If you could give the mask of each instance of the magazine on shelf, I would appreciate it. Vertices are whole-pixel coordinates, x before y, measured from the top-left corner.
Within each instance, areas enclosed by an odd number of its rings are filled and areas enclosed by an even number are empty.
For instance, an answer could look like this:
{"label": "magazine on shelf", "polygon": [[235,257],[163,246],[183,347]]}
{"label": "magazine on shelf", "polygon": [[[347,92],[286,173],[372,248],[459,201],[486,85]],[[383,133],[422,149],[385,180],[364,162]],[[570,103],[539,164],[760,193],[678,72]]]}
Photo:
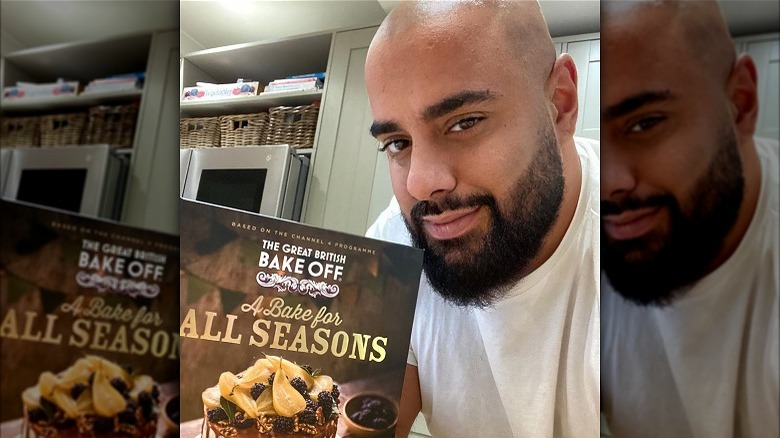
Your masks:
{"label": "magazine on shelf", "polygon": [[190,200],[180,200],[181,239],[181,387],[182,437],[257,436],[302,436],[348,437],[361,427],[378,436],[392,436],[398,411],[421,272],[422,252],[413,248]]}
{"label": "magazine on shelf", "polygon": [[179,236],[140,229],[122,224],[28,204],[0,200],[3,219],[0,243],[0,380],[2,387],[0,437],[79,436],[178,436],[179,346],[178,327]]}

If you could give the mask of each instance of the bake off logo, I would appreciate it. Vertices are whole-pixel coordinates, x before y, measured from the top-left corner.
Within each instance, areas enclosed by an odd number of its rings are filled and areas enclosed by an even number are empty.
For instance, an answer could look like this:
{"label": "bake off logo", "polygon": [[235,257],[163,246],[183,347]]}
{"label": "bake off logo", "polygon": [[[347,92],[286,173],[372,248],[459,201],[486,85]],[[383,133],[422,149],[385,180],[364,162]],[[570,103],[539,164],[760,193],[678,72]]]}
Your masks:
{"label": "bake off logo", "polygon": [[[155,298],[160,292],[160,286],[155,283],[162,279],[167,258],[165,254],[160,254],[150,251],[145,251],[124,246],[87,239],[82,239],[82,247],[79,255],[78,266],[81,270],[76,275],[75,279],[78,285],[84,288],[92,288],[101,293],[109,293],[125,295],[132,297]],[[127,276],[131,278],[120,278]]]}
{"label": "bake off logo", "polygon": [[[314,250],[310,248],[267,240],[262,240],[263,249],[277,252],[281,251],[283,255],[272,255],[265,251],[261,252],[258,264],[260,268],[268,268],[283,272],[301,275],[305,273],[312,277],[340,281],[343,274],[343,265],[346,261],[346,255],[326,251]],[[299,280],[295,277],[276,273],[268,273],[260,270],[256,277],[257,283],[266,288],[274,287],[280,292],[295,292],[315,298],[321,295],[327,298],[335,298],[339,292],[339,286],[321,281],[315,281],[308,279]],[[313,256],[314,260],[309,260]],[[335,262],[340,264],[329,263]]]}
{"label": "bake off logo", "polygon": [[[387,337],[361,333],[349,333],[338,328],[344,323],[340,314],[329,310],[327,305],[311,308],[305,307],[298,303],[291,305],[286,301],[290,294],[315,298],[322,297],[333,299],[339,294],[339,282],[342,278],[347,257],[342,254],[264,239],[258,261],[258,266],[263,269],[256,276],[257,283],[262,287],[285,295],[273,297],[258,296],[251,304],[245,303],[240,306],[240,311],[253,317],[252,334],[234,333],[235,322],[240,315],[225,314],[224,319],[215,312],[205,311],[205,321],[197,315],[195,309],[189,309],[181,325],[180,337],[234,344],[246,344],[257,348],[314,354],[322,356],[328,354],[339,358],[382,363],[386,358]],[[293,275],[307,275],[316,279],[299,279]]]}
{"label": "bake off logo", "polygon": [[63,314],[71,314],[74,318],[69,331],[63,332],[58,322],[59,314],[45,314],[41,320],[39,313],[25,310],[24,315],[18,314],[13,307],[7,311],[0,326],[0,337],[102,351],[106,351],[137,355],[145,355],[150,354],[155,357],[178,360],[179,350],[179,338],[177,333],[169,332],[159,328],[163,323],[163,319],[159,312],[151,311],[145,306],[135,309],[121,303],[109,304],[100,296],[87,297],[80,295],[74,301],[60,304],[59,309]]}

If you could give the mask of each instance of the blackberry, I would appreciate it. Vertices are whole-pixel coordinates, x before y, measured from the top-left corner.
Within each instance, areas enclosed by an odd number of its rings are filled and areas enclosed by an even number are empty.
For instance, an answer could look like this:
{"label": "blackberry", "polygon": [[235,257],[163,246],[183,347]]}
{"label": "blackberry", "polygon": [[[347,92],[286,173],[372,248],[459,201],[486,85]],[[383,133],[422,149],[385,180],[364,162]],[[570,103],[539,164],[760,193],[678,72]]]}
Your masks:
{"label": "blackberry", "polygon": [[116,378],[111,379],[110,383],[112,387],[114,387],[119,393],[123,395],[127,393],[128,389],[127,385],[124,380],[118,377],[114,377]]}
{"label": "blackberry", "polygon": [[318,404],[314,401],[310,399],[306,399],[306,409],[309,410],[316,411]]}
{"label": "blackberry", "polygon": [[208,420],[212,423],[216,423],[222,421],[227,421],[229,420],[227,415],[223,409],[218,407],[218,408],[211,409],[207,411]]}
{"label": "blackberry", "polygon": [[272,372],[268,379],[269,385],[270,386],[272,385],[275,377],[275,371],[273,374]]}
{"label": "blackberry", "polygon": [[333,403],[333,398],[330,392],[325,391],[321,391],[318,395],[317,398],[319,405],[325,407],[325,406],[329,406],[330,407]]}
{"label": "blackberry", "polygon": [[333,388],[331,392],[332,397],[335,402],[337,402],[340,396],[340,392],[337,385],[335,384],[333,384]]}
{"label": "blackberry", "polygon": [[371,419],[371,425],[376,429],[383,429],[388,427],[390,423],[388,419],[383,417],[375,417]]}
{"label": "blackberry", "polygon": [[246,418],[244,412],[238,412],[235,416],[234,424],[237,429],[245,429],[255,426],[255,421],[251,418]]}
{"label": "blackberry", "polygon": [[70,394],[71,396],[74,400],[78,398],[84,391],[87,387],[84,383],[76,383],[71,387]]}
{"label": "blackberry", "polygon": [[48,419],[46,412],[40,408],[36,408],[28,411],[28,419],[31,423],[44,422]]}
{"label": "blackberry", "polygon": [[160,395],[159,388],[157,384],[154,384],[153,387],[152,391],[152,395],[155,401],[155,402],[159,402],[159,397]]}
{"label": "blackberry", "polygon": [[308,395],[308,391],[306,382],[300,377],[296,377],[291,380],[290,381],[291,386],[294,388],[305,397]]}
{"label": "blackberry", "polygon": [[255,383],[252,387],[250,391],[250,394],[253,399],[257,399],[267,387],[264,384],[260,383]]}
{"label": "blackberry", "polygon": [[310,365],[306,364],[304,365],[302,365],[301,368],[305,370],[311,375],[313,375],[314,370],[313,369]]}
{"label": "blackberry", "polygon": [[294,420],[292,418],[280,416],[277,416],[273,421],[273,431],[277,433],[289,433],[293,431],[294,424]]}
{"label": "blackberry", "polygon": [[309,410],[308,408],[299,414],[299,423],[308,424],[316,424],[317,420],[316,412],[313,410]]}
{"label": "blackberry", "polygon": [[325,391],[321,391],[318,395],[318,401],[323,410],[323,415],[326,420],[330,418],[333,411],[333,399],[331,393]]}
{"label": "blackberry", "polygon": [[55,428],[59,430],[67,429],[75,426],[76,424],[75,420],[70,418],[63,417],[54,422],[54,424]]}
{"label": "blackberry", "polygon": [[97,434],[103,435],[112,433],[114,429],[114,422],[113,418],[107,417],[98,416],[94,419],[93,426],[93,431]]}
{"label": "blackberry", "polygon": [[138,395],[138,401],[140,406],[142,410],[143,417],[147,420],[151,420],[151,414],[153,410],[153,402],[154,404],[152,393],[144,391]]}
{"label": "blackberry", "polygon": [[131,424],[137,424],[137,419],[135,413],[137,406],[132,403],[128,403],[126,409],[118,414],[117,418],[120,423]]}
{"label": "blackberry", "polygon": [[39,401],[42,409],[43,409],[47,412],[55,413],[59,408],[59,407],[47,399],[42,397],[41,397]]}

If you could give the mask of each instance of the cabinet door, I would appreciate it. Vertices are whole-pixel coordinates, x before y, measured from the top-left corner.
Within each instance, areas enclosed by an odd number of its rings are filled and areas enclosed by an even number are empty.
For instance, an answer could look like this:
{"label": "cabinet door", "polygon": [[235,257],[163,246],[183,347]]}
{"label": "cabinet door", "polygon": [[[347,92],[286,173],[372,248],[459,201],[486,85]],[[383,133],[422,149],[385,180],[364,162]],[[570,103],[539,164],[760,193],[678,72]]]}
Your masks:
{"label": "cabinet door", "polygon": [[177,31],[154,33],[147,70],[147,76],[136,131],[134,150],[129,172],[123,212],[123,222],[143,228],[175,234],[179,234],[178,195],[179,181],[177,171],[178,167],[179,71],[179,35]]}
{"label": "cabinet door", "polygon": [[575,135],[596,139],[600,139],[600,42],[597,38],[593,40],[579,41],[567,43],[565,51],[571,55],[577,68],[578,76],[578,99],[579,109]]}
{"label": "cabinet door", "polygon": [[780,139],[780,40],[775,40],[752,42],[746,42],[746,51],[754,60],[756,64],[758,79],[759,113],[756,129],[756,136]]}
{"label": "cabinet door", "polygon": [[324,98],[317,143],[316,154],[307,193],[307,201],[304,222],[317,226],[362,235],[381,210],[387,206],[392,195],[386,159],[377,150],[377,141],[368,134],[372,118],[364,78],[364,66],[369,45],[377,27],[335,33],[329,65],[326,94]]}

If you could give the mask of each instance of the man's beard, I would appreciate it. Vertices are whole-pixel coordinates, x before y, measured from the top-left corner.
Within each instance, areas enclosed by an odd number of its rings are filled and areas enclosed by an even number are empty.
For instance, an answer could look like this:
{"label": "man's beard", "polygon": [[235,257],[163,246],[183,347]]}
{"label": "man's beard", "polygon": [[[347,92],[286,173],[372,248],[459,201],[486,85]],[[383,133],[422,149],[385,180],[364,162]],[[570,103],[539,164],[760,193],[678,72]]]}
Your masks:
{"label": "man's beard", "polygon": [[[509,197],[501,204],[490,194],[474,194],[463,197],[452,195],[433,201],[419,201],[411,208],[410,219],[404,219],[415,246],[424,250],[423,267],[431,286],[445,299],[459,306],[487,307],[505,295],[514,283],[523,277],[557,218],[563,198],[564,184],[561,156],[552,126],[547,122],[537,137],[537,151],[526,172],[514,182]],[[424,231],[422,218],[427,215],[439,214],[443,211],[483,206],[489,211],[488,231],[485,235],[472,232],[457,238],[442,241],[429,239]]]}
{"label": "man's beard", "polygon": [[707,274],[710,265],[719,254],[727,234],[735,223],[742,200],[744,183],[741,160],[738,153],[736,137],[732,131],[725,131],[721,134],[717,151],[708,169],[695,185],[688,199],[690,205],[684,212],[676,198],[669,194],[659,194],[644,199],[628,198],[618,203],[604,201],[601,205],[601,216],[625,210],[650,206],[665,207],[669,213],[668,233],[656,233],[625,241],[612,241],[605,232],[602,221],[601,233],[602,249],[601,261],[603,269],[613,287],[625,298],[641,305],[665,306],[670,304],[693,284]]}

